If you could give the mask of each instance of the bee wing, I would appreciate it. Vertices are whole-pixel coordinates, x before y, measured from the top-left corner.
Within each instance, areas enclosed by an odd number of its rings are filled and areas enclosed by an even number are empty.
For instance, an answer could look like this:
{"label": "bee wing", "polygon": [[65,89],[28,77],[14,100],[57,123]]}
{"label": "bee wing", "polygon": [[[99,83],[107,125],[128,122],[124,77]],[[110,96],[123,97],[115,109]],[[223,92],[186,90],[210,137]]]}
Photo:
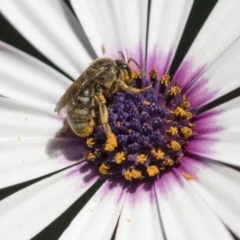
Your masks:
{"label": "bee wing", "polygon": [[83,73],[67,90],[58,102],[56,107],[54,111],[59,113],[57,114],[62,115],[63,115],[70,111],[77,103],[79,92],[94,81],[96,79],[103,73],[105,72],[107,68],[106,67],[102,67],[97,69],[90,67],[83,72]]}
{"label": "bee wing", "polygon": [[78,93],[79,93],[78,88],[76,82],[74,82],[67,90],[64,94],[60,99],[57,104],[57,105],[54,111],[59,113],[58,114],[61,116],[67,113],[68,112],[76,105],[77,101]]}

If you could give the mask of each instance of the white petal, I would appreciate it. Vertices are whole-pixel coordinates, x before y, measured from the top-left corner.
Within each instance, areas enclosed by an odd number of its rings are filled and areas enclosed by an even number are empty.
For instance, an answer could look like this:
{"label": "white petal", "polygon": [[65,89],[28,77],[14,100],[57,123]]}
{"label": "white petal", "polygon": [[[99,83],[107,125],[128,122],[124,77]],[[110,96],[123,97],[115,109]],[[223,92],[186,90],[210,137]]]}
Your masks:
{"label": "white petal", "polygon": [[0,94],[7,97],[12,98],[25,103],[39,109],[44,109],[42,110],[53,112],[57,102],[72,82],[61,74],[44,64],[30,56],[0,41],[0,83],[1,87],[0,90]]}
{"label": "white petal", "polygon": [[240,157],[240,148],[239,150],[240,142],[240,138],[239,133],[230,133],[222,134],[220,133],[218,134],[202,136],[198,137],[197,139],[190,142],[188,146],[188,151],[197,155],[209,158],[213,160],[218,161],[232,165],[236,166],[240,166],[239,155]]}
{"label": "white petal", "polygon": [[175,171],[175,174],[171,172],[159,179],[155,185],[157,197],[164,229],[166,235],[166,239],[181,239],[188,240],[216,239],[220,239],[224,240],[228,239],[232,239],[230,234],[226,228],[197,193],[188,183],[188,182]]}
{"label": "white petal", "polygon": [[92,61],[90,56],[84,46],[81,42],[83,37],[83,32],[80,28],[79,24],[63,1],[55,0],[48,1],[48,0],[35,1],[29,0],[3,0],[1,3],[1,12],[14,27],[39,51],[43,54],[64,71],[76,80],[79,75],[88,65]]}
{"label": "white petal", "polygon": [[210,67],[187,89],[186,94],[191,103],[192,106],[196,107],[200,107],[214,100],[235,89],[240,87],[240,78],[239,80],[240,72],[239,66],[240,58],[240,38],[238,38]]}
{"label": "white petal", "polygon": [[66,210],[73,203],[96,181],[96,177],[90,178],[91,173],[87,167],[86,169],[86,164],[84,164],[59,173],[47,178],[17,192],[1,201],[0,206],[0,226],[1,224],[0,233],[2,239],[30,239],[54,220]]}
{"label": "white petal", "polygon": [[195,130],[201,135],[205,134],[212,134],[220,132],[223,133],[233,133],[240,132],[240,127],[238,123],[239,122],[235,120],[240,118],[240,96],[235,98],[220,105],[219,105],[212,109],[200,114],[197,118]]}
{"label": "white petal", "polygon": [[[144,1],[134,0],[131,1],[127,0],[114,0],[116,10],[116,14],[118,14],[120,23],[120,27],[119,29],[120,33],[126,53],[126,58],[132,58],[139,63],[141,67],[144,67],[145,61],[146,34],[147,28],[147,21],[148,13],[147,15],[148,7],[148,1]],[[131,65],[133,66],[135,70],[140,71],[133,62]]]}
{"label": "white petal", "polygon": [[[182,161],[182,168],[193,176],[194,176],[194,180],[191,180],[190,183],[196,189],[199,194],[215,212],[219,217],[236,236],[240,238],[240,229],[239,225],[240,207],[239,199],[240,187],[239,183],[240,181],[240,172],[224,165],[219,163],[208,161],[201,161],[187,160]],[[219,239],[214,237],[213,239]]]}
{"label": "white petal", "polygon": [[175,79],[180,81],[179,84],[182,88],[187,86],[193,81],[217,58],[222,54],[224,50],[228,48],[240,35],[240,13],[240,1],[236,0],[222,0],[217,2],[213,10],[200,31],[185,57],[174,77]]}
{"label": "white petal", "polygon": [[14,100],[5,98],[0,98],[0,112],[1,116],[5,116],[0,118],[0,125],[1,137],[5,140],[17,140],[33,138],[53,137],[59,135],[64,125],[63,120],[56,115],[36,110],[24,104],[18,103]]}
{"label": "white petal", "polygon": [[197,120],[195,129],[198,135],[195,139],[191,140],[188,145],[188,151],[196,154],[202,156],[233,165],[240,166],[239,156],[240,154],[240,135],[239,137],[240,127],[237,120],[240,118],[240,96],[234,99],[218,106],[213,109],[206,112],[200,115]]}
{"label": "white petal", "polygon": [[118,185],[108,180],[103,185],[88,202],[68,227],[60,238],[68,240],[71,239],[82,239],[86,240],[99,239],[105,240],[106,239],[110,239],[113,233],[117,223],[118,218],[120,214],[125,197],[126,193],[126,186],[119,184]]}
{"label": "white petal", "polygon": [[151,0],[150,19],[148,39],[148,55],[147,66],[148,70],[152,69],[156,69],[160,75],[168,73],[170,66],[176,51],[183,31],[191,8],[193,3],[193,0]]}
{"label": "white petal", "polygon": [[115,5],[114,1],[98,0],[99,1],[89,0],[88,1],[82,0],[70,0],[74,9],[74,10],[82,25],[90,42],[92,45],[98,57],[105,56],[120,56],[117,51],[123,51],[123,43],[121,37],[119,18],[116,12]]}
{"label": "white petal", "polygon": [[86,150],[84,146],[82,141],[76,138],[77,139],[52,138],[54,139],[36,139],[26,140],[4,141],[0,141],[1,156],[0,157],[0,188],[6,187],[36,178],[64,168],[84,159],[84,154]]}
{"label": "white petal", "polygon": [[152,239],[150,240],[159,239],[164,239],[160,221],[154,188],[153,186],[146,182],[145,184],[132,185],[129,189],[124,205],[120,218],[115,239],[121,240],[140,239]]}
{"label": "white petal", "polygon": [[111,1],[101,0],[96,1],[92,0],[87,1],[83,0],[71,0],[72,5],[88,37],[95,51],[99,57],[105,56],[119,59],[121,56],[118,52],[122,50],[126,58],[133,57],[140,64],[144,64],[145,50],[146,27],[147,19],[147,9],[148,1],[139,1],[135,0],[131,1],[125,0],[118,1],[118,0]]}

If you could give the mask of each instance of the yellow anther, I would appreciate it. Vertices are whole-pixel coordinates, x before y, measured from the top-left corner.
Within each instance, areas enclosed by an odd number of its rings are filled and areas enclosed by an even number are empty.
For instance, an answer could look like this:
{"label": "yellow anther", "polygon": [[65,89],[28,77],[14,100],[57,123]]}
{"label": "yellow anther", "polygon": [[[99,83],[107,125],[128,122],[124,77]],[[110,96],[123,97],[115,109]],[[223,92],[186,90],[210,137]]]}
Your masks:
{"label": "yellow anther", "polygon": [[183,127],[181,130],[181,131],[185,138],[186,137],[190,137],[192,134],[192,129],[187,127]]}
{"label": "yellow anther", "polygon": [[138,154],[137,158],[137,162],[141,164],[144,164],[145,163],[147,159],[147,155],[143,154]]}
{"label": "yellow anther", "polygon": [[165,165],[172,166],[174,165],[174,161],[170,158],[169,158],[165,161]]}
{"label": "yellow anther", "polygon": [[181,107],[177,107],[175,111],[174,112],[175,115],[179,117],[186,118],[188,120],[192,118],[192,116],[191,112],[186,111]]}
{"label": "yellow anther", "polygon": [[189,122],[188,125],[191,129],[192,128],[196,125],[193,123]]}
{"label": "yellow anther", "polygon": [[190,112],[186,112],[185,114],[185,118],[188,120],[190,120],[192,117],[192,113]]}
{"label": "yellow anther", "polygon": [[86,141],[86,143],[88,147],[92,147],[95,143],[95,142],[93,138],[88,138]]}
{"label": "yellow anther", "polygon": [[153,177],[157,175],[157,173],[158,175],[160,171],[159,170],[157,166],[155,165],[151,165],[153,166],[149,166],[146,171],[147,171],[147,172],[150,177]]}
{"label": "yellow anther", "polygon": [[157,160],[163,159],[163,158],[165,154],[162,150],[158,149],[158,150],[153,149],[152,151],[151,149],[151,153],[155,156]]}
{"label": "yellow anther", "polygon": [[167,74],[166,74],[162,76],[160,82],[161,84],[167,87],[169,85],[170,81],[170,76]]}
{"label": "yellow anther", "polygon": [[151,102],[146,100],[144,100],[143,103],[148,106],[152,103]]}
{"label": "yellow anther", "polygon": [[156,70],[152,69],[151,69],[149,73],[150,78],[152,79],[156,79],[157,78],[157,74],[158,74]]}
{"label": "yellow anther", "polygon": [[91,152],[87,152],[86,157],[86,159],[90,161],[94,161],[97,157],[97,155],[95,153]]}
{"label": "yellow anther", "polygon": [[142,177],[142,172],[140,170],[132,169],[133,170],[129,169],[124,173],[124,178],[127,180],[131,181],[133,179],[141,179]]}
{"label": "yellow anther", "polygon": [[119,164],[126,160],[126,157],[124,152],[118,152],[115,156],[115,161],[118,165]]}
{"label": "yellow anther", "polygon": [[129,181],[133,180],[132,179],[132,174],[130,170],[128,169],[124,174],[124,178]]}
{"label": "yellow anther", "polygon": [[178,131],[177,127],[172,127],[172,126],[167,130],[166,131],[167,133],[173,136],[174,135],[178,134]]}
{"label": "yellow anther", "polygon": [[171,87],[169,91],[168,91],[171,96],[174,96],[181,92],[181,89],[179,87],[175,86],[173,87]]}
{"label": "yellow anther", "polygon": [[184,101],[181,103],[181,107],[185,109],[188,109],[190,107],[190,103],[188,101]]}
{"label": "yellow anther", "polygon": [[102,163],[99,168],[99,172],[104,175],[108,175],[109,173],[110,165],[109,167],[106,163]]}
{"label": "yellow anther", "polygon": [[113,133],[109,133],[107,137],[107,142],[106,140],[105,148],[103,148],[107,151],[111,151],[110,152],[114,150],[116,146],[117,147],[118,146],[117,141],[114,134]]}
{"label": "yellow anther", "polygon": [[175,141],[171,141],[170,145],[167,145],[174,151],[179,151],[181,148],[181,146],[177,141],[173,140]]}
{"label": "yellow anther", "polygon": [[117,121],[117,126],[120,127],[121,126],[121,122],[119,121]]}
{"label": "yellow anther", "polygon": [[142,177],[142,172],[140,170],[132,169],[132,177],[135,179],[141,179]]}
{"label": "yellow anther", "polygon": [[184,109],[180,107],[177,107],[175,111],[174,112],[175,115],[181,117],[185,117],[186,113]]}

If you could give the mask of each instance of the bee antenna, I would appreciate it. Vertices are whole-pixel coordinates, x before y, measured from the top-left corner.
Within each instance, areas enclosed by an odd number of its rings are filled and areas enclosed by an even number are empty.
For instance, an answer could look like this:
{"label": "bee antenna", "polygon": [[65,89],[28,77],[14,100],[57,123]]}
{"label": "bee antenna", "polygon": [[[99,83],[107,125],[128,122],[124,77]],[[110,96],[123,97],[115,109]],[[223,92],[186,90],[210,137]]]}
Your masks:
{"label": "bee antenna", "polygon": [[124,55],[122,51],[119,51],[119,53],[122,57],[125,62],[125,59]]}
{"label": "bee antenna", "polygon": [[144,71],[143,70],[139,65],[133,58],[129,58],[128,63],[129,64],[132,60],[134,62],[139,69],[142,75],[143,75]]}

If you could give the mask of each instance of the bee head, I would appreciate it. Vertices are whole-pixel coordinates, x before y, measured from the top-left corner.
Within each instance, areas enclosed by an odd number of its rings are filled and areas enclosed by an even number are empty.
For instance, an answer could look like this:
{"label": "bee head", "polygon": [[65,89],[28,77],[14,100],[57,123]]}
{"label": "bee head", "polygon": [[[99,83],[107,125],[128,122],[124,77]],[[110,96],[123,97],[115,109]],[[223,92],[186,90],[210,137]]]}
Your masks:
{"label": "bee head", "polygon": [[116,60],[116,63],[118,67],[118,74],[121,75],[123,81],[128,85],[131,83],[133,74],[133,70],[131,68],[129,64],[122,60]]}

